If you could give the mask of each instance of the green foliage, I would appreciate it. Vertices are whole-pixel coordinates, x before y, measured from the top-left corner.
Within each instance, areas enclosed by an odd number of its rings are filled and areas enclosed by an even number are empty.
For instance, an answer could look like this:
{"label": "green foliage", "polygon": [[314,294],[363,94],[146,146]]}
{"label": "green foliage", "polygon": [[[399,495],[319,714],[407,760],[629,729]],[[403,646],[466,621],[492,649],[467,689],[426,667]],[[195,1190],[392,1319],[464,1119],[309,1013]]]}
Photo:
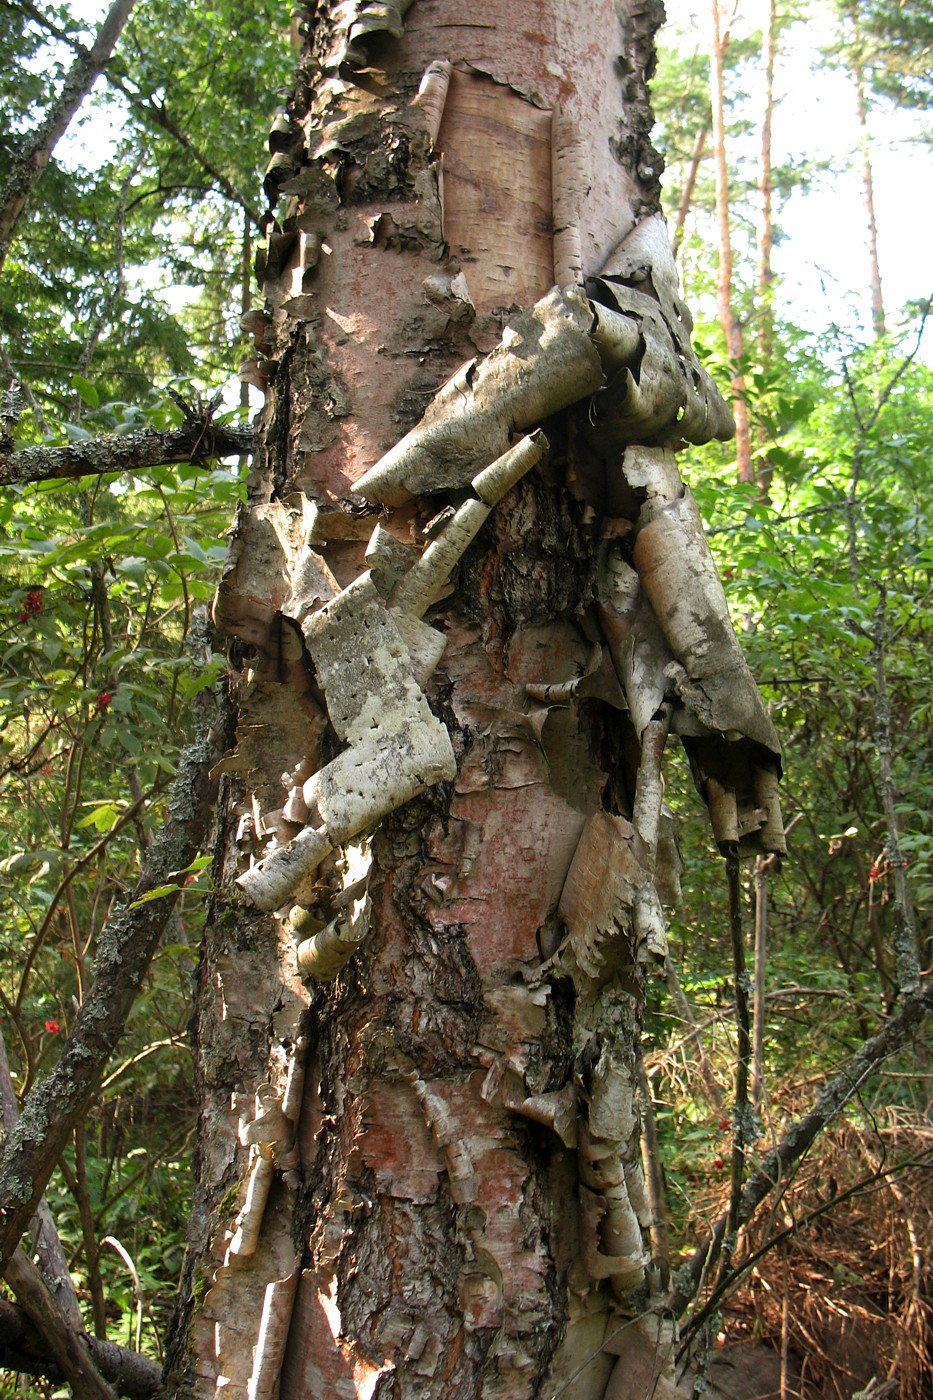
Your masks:
{"label": "green foliage", "polygon": [[[24,1091],[51,1066],[87,986],[97,939],[114,901],[127,897],[175,767],[179,748],[191,733],[199,694],[216,683],[223,663],[210,654],[207,611],[225,551],[223,537],[242,491],[237,472],[227,466],[182,465],[150,470],[143,479],[107,477],[8,491],[0,502],[0,987],[4,1032],[18,1087]],[[137,1322],[137,1288],[119,1251],[99,1242],[111,1235],[130,1253],[143,1289],[143,1345],[157,1355],[180,1262],[189,1190],[187,1158],[192,1106],[186,1049],[190,978],[202,921],[207,855],[172,877],[185,891],[169,942],[155,961],[121,1046],[121,1061],[105,1081],[97,1109],[87,1122],[88,1148],[54,1187],[56,1211],[79,1284],[90,1302],[103,1286],[115,1338],[127,1341]],[[174,401],[152,394],[141,404],[105,402],[106,381],[75,376],[74,387],[86,408],[82,422],[62,424],[62,436],[168,427],[181,418]],[[81,1196],[90,1198],[95,1233],[81,1234]]]}
{"label": "green foliage", "polygon": [[[265,135],[278,100],[277,91],[289,76],[288,9],[278,0],[247,6],[240,0],[208,5],[161,1],[138,8],[125,30],[108,73],[60,143],[24,214],[0,284],[0,343],[20,376],[40,400],[48,418],[67,413],[72,401],[72,375],[86,374],[92,359],[106,399],[139,400],[154,384],[194,372],[216,384],[231,373],[236,361],[244,253],[255,239]],[[0,125],[10,150],[25,141],[40,118],[56,77],[73,61],[70,44],[87,38],[86,27],[70,18],[66,8],[46,12],[61,39],[14,7],[0,79]]]}
{"label": "green foliage", "polygon": [[[812,1086],[878,1027],[896,998],[893,889],[879,769],[878,642],[891,709],[892,760],[902,847],[915,905],[922,966],[933,956],[933,773],[930,761],[933,706],[930,611],[931,511],[929,494],[933,372],[913,357],[917,326],[902,337],[843,354],[830,336],[809,350],[783,335],[781,361],[768,373],[748,368],[749,401],[759,435],[759,469],[770,472],[769,499],[737,481],[731,452],[704,450],[681,464],[703,511],[743,648],[772,711],[786,754],[782,801],[791,830],[789,858],[770,882],[766,1068],[771,1122],[807,1106]],[[710,890],[711,840],[684,773],[667,794],[678,818],[685,864],[685,901],[671,924],[672,951],[728,1104],[735,1051],[725,876]],[[673,1192],[670,1205],[686,1230],[704,1191],[725,1191],[731,1137],[698,1085],[683,1031],[667,998],[656,993],[648,1024],[665,1167]],[[877,1103],[918,1109],[909,1071],[885,1079]],[[746,928],[754,927],[754,891],[748,872]],[[881,637],[878,606],[882,587],[887,601]]]}
{"label": "green foliage", "polygon": [[874,90],[901,105],[927,109],[933,106],[933,14],[925,0],[854,0],[850,0],[845,7],[846,13],[858,13],[863,57],[867,74]]}
{"label": "green foliage", "polygon": [[[53,1064],[90,979],[96,941],[114,904],[130,893],[203,692],[215,685],[223,664],[211,654],[208,612],[241,486],[237,466],[179,464],[134,478],[116,476],[6,490],[0,500],[0,999],[2,1026],[17,1089],[24,1093]],[[159,2],[137,7],[108,70],[56,151],[26,209],[0,280],[0,349],[37,403],[16,424],[17,441],[56,443],[178,426],[181,411],[160,387],[169,382],[186,397],[228,379],[238,361],[244,263],[256,238],[265,135],[291,65],[288,9],[279,1]],[[184,888],[168,941],[154,963],[95,1109],[49,1192],[91,1326],[107,1324],[114,1339],[134,1344],[140,1295],[122,1250],[131,1257],[142,1294],[144,1350],[158,1355],[180,1264],[188,1205],[192,1098],[186,1048],[190,987],[207,887],[206,855],[172,879]],[[44,11],[46,24],[14,5],[0,35],[0,158],[24,146],[94,23],[77,21],[65,5]]]}

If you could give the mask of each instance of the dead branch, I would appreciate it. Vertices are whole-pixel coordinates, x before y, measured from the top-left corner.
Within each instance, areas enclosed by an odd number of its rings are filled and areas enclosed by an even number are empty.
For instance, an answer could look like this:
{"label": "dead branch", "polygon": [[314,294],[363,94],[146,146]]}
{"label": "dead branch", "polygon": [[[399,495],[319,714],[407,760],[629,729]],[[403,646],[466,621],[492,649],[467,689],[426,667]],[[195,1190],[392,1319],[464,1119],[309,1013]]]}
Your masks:
{"label": "dead branch", "polygon": [[100,1374],[88,1351],[70,1325],[61,1309],[46,1287],[39,1269],[19,1245],[7,1261],[4,1276],[43,1339],[49,1358],[53,1360],[71,1388],[76,1400],[115,1400],[114,1392]]}
{"label": "dead branch", "polygon": [[248,427],[232,427],[190,422],[177,429],[160,432],[154,430],[118,437],[110,437],[70,443],[61,447],[30,447],[0,455],[0,486],[19,485],[56,478],[71,479],[114,472],[131,472],[176,462],[198,462],[251,453],[253,444],[253,430]]}
{"label": "dead branch", "polygon": [[[50,1355],[46,1343],[30,1322],[21,1307],[4,1299],[0,1299],[0,1365],[4,1370],[43,1377],[56,1383],[63,1378]],[[134,1400],[150,1400],[160,1392],[161,1374],[158,1365],[147,1357],[110,1342],[85,1335],[82,1339],[94,1361],[100,1375],[110,1382],[117,1392]]]}

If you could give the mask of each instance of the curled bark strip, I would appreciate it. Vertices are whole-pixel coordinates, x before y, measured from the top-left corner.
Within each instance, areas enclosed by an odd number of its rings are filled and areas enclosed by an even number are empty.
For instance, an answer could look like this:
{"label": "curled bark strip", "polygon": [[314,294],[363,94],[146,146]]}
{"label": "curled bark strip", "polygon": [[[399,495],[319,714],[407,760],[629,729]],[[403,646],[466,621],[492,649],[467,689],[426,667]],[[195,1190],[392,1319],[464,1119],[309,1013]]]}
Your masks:
{"label": "curled bark strip", "polygon": [[420,618],[446,587],[453,569],[495,506],[521,477],[539,461],[548,444],[544,434],[539,431],[523,439],[477,475],[471,483],[478,499],[470,498],[462,504],[437,538],[430,543],[420,559],[397,585],[391,599],[393,609]]}
{"label": "curled bark strip", "polygon": [[407,649],[392,616],[367,573],[325,606],[304,619],[304,633],[335,731],[349,747],[305,782],[302,796],[309,811],[317,814],[318,826],[310,825],[289,843],[275,849],[237,881],[258,907],[270,911],[281,906],[297,885],[335,845],[344,843],[431,785],[455,777],[456,763],[447,729],[434,716],[415,677]]}
{"label": "curled bark strip", "polygon": [[592,177],[587,147],[580,139],[575,124],[558,106],[553,113],[551,142],[552,158],[553,252],[555,281],[560,288],[583,282],[583,255],[578,213],[590,188]]}
{"label": "curled bark strip", "polygon": [[320,981],[332,981],[356,952],[369,931],[371,910],[369,898],[365,894],[348,910],[344,911],[333,921],[298,945],[297,954],[298,964],[303,973]]}
{"label": "curled bark strip", "polygon": [[277,847],[267,856],[239,878],[237,882],[257,907],[271,912],[285,905],[292,893],[303,880],[316,869],[334,847],[325,833],[307,826],[286,845]]}
{"label": "curled bark strip", "polygon": [[[538,431],[506,451],[472,479],[476,495],[464,503],[407,573],[400,572],[407,553],[377,526],[368,552],[377,573],[364,575],[316,610],[307,610],[305,597],[297,612],[335,732],[349,747],[305,781],[300,795],[291,792],[286,813],[313,819],[293,840],[276,847],[237,881],[258,908],[271,911],[284,905],[293,892],[335,846],[343,844],[431,786],[456,776],[456,763],[447,729],[432,713],[420,685],[443,651],[443,640],[429,628],[419,628],[420,617],[447,586],[452,571],[496,504],[541,457],[548,440]],[[268,636],[275,602],[264,601],[234,557],[215,609],[230,630],[259,644]],[[336,928],[315,935],[303,945],[303,967],[318,978],[334,977],[366,931],[358,926],[351,936]],[[282,508],[270,507],[251,512],[248,518],[258,529],[260,513],[275,514],[269,543],[273,558],[285,557],[277,521]],[[331,576],[317,555],[311,555],[314,602],[326,589]],[[255,575],[267,585],[270,574],[269,560],[259,559]],[[389,608],[380,592],[379,583],[392,594]],[[285,573],[279,570],[281,593],[289,586]],[[296,585],[286,606],[296,608]],[[407,646],[409,639],[417,651],[414,659]]]}
{"label": "curled bark strip", "polygon": [[249,1400],[277,1400],[281,1383],[281,1368],[299,1281],[299,1272],[297,1268],[289,1277],[270,1282],[266,1288],[256,1347],[253,1371],[248,1388]]}
{"label": "curled bark strip", "polygon": [[698,443],[732,438],[735,429],[731,412],[716,387],[695,356],[691,345],[692,317],[679,295],[677,274],[663,217],[658,213],[640,221],[610,256],[600,275],[586,284],[594,299],[634,318],[639,323],[646,352],[637,366],[637,376],[626,369],[601,397],[593,420],[595,440],[618,445],[634,442],[684,441]]}
{"label": "curled bark strip", "polygon": [[230,1255],[239,1258],[248,1258],[255,1253],[258,1245],[264,1212],[275,1170],[273,1160],[257,1149],[251,1156],[246,1198],[243,1208],[237,1218],[235,1231],[228,1250]]}
{"label": "curled bark strip", "polygon": [[486,466],[508,449],[510,432],[530,428],[555,412],[594,393],[604,381],[598,352],[590,337],[593,315],[588,301],[580,292],[552,290],[527,312],[515,318],[498,347],[482,361],[469,361],[441,388],[419,424],[357,482],[354,490],[367,499],[398,506],[411,496],[465,486]]}
{"label": "curled bark strip", "polygon": [[777,755],[780,744],[738,643],[729,618],[728,605],[693,497],[685,487],[683,497],[664,506],[638,534],[634,554],[636,568],[654,613],[681,669],[672,678],[684,701],[708,729],[721,732],[736,731]]}
{"label": "curled bark strip", "polygon": [[[484,361],[467,363],[441,388],[419,424],[359,480],[354,489],[368,499],[397,506],[410,496],[464,486],[481,466],[506,450],[509,432],[522,429],[597,393],[591,416],[593,446],[602,456],[613,457],[623,446],[636,442],[702,442],[731,436],[734,428],[728,409],[690,348],[690,315],[672,290],[668,268],[649,261],[660,254],[652,234],[643,234],[640,224],[619,254],[619,265],[629,273],[590,281],[592,301],[575,288],[552,289],[528,311],[513,319],[500,344]],[[650,290],[636,289],[634,282],[646,283]]]}
{"label": "curled bark strip", "polygon": [[431,64],[423,76],[414,104],[422,118],[433,149],[436,144],[439,133],[450,82],[452,66],[448,61],[438,60]]}
{"label": "curled bark strip", "polygon": [[256,1095],[257,1111],[255,1118],[245,1122],[241,1119],[238,1134],[241,1144],[250,1148],[250,1154],[245,1202],[236,1219],[235,1229],[228,1247],[228,1256],[246,1260],[255,1254],[258,1247],[267,1200],[276,1171],[291,1172],[295,1164],[294,1148],[303,1090],[307,1045],[305,1036],[300,1034],[291,1050],[286,1081],[281,1097],[267,1084]]}
{"label": "curled bark strip", "polygon": [[664,785],[662,774],[662,760],[670,726],[671,706],[664,706],[643,731],[641,760],[637,773],[632,821],[635,831],[643,846],[642,860],[647,871],[653,876],[657,858]]}

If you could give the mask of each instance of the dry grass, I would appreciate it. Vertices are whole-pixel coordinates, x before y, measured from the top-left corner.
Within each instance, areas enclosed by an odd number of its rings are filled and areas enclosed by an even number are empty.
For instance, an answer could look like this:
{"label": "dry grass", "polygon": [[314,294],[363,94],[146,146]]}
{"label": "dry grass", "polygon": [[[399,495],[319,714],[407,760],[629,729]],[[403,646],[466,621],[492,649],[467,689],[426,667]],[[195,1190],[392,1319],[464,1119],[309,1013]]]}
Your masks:
{"label": "dry grass", "polygon": [[910,1111],[889,1109],[872,1129],[846,1124],[825,1135],[771,1216],[754,1223],[743,1244],[751,1252],[793,1227],[793,1231],[758,1260],[746,1284],[726,1305],[726,1333],[768,1342],[785,1354],[788,1374],[800,1373],[784,1390],[785,1400],[849,1400],[861,1391],[873,1400],[889,1395],[914,1400],[933,1396],[933,1258],[933,1127],[928,1119]]}

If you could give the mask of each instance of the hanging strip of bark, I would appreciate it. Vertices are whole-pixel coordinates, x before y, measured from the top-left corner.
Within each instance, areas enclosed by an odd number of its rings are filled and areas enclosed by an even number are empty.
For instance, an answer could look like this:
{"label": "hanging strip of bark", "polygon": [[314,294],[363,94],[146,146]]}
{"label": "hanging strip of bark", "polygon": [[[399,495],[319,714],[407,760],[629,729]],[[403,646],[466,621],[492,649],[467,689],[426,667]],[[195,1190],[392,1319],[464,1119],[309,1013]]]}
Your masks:
{"label": "hanging strip of bark", "polygon": [[246,427],[232,427],[193,422],[180,428],[162,432],[150,431],[118,437],[73,442],[61,447],[30,447],[0,455],[0,486],[21,485],[52,479],[75,479],[88,475],[142,471],[156,466],[179,462],[197,462],[250,453],[253,447],[253,429]]}
{"label": "hanging strip of bark", "polygon": [[135,0],[114,0],[90,49],[79,55],[65,79],[59,94],[42,123],[25,145],[13,158],[12,169],[0,198],[0,271],[8,253],[19,219],[59,140],[110,57],[134,6]]}
{"label": "hanging strip of bark", "polygon": [[218,739],[212,735],[185,750],[168,802],[169,816],[149,850],[144,869],[127,906],[117,906],[98,939],[94,983],[76,1018],[56,1068],[28,1094],[17,1127],[0,1160],[0,1256],[5,1265],[29,1224],[73,1128],[86,1111],[108,1060],[122,1035],[131,1008],[181,890],[140,904],[145,894],[169,885],[199,855],[210,829],[216,788],[209,774],[221,755]]}

